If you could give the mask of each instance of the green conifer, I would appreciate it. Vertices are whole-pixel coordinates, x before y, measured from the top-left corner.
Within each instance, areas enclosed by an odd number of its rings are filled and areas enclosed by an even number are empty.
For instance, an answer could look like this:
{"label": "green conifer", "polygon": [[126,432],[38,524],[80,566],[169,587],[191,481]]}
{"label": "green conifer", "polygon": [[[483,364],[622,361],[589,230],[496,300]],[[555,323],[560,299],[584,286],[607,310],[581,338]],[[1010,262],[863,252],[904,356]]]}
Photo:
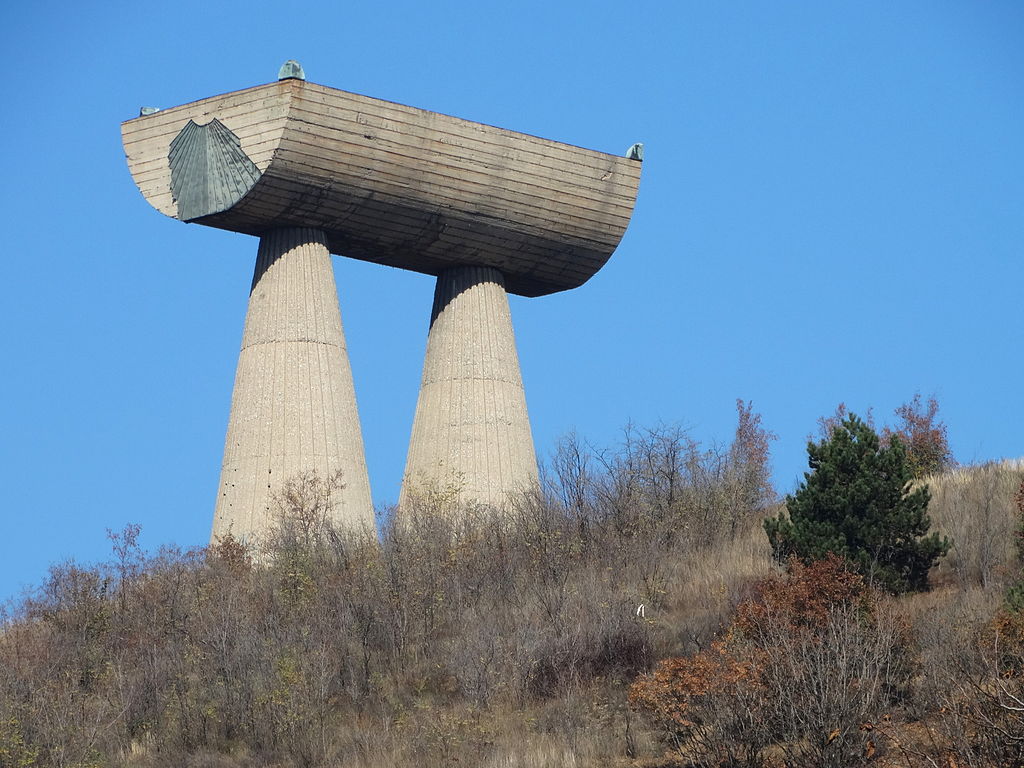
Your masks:
{"label": "green conifer", "polygon": [[950,549],[950,542],[936,533],[928,534],[930,520],[926,512],[930,497],[927,486],[912,487],[913,471],[900,438],[894,435],[888,446],[883,446],[873,428],[851,413],[821,443],[808,443],[809,471],[796,493],[786,498],[787,517],[783,514],[764,523],[775,557],[783,562],[793,556],[806,563],[824,558],[830,551],[846,559],[874,585],[895,592],[926,590],[929,569]]}

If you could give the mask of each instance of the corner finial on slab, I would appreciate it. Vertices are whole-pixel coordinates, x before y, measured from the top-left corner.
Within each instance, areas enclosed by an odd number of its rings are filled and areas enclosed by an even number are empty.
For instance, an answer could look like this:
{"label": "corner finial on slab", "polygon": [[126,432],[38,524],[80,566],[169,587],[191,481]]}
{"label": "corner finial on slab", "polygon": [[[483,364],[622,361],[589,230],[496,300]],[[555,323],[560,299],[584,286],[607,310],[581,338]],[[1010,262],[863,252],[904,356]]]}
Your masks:
{"label": "corner finial on slab", "polygon": [[644,145],[641,143],[636,143],[631,145],[626,154],[627,159],[643,161],[644,149]]}
{"label": "corner finial on slab", "polygon": [[285,62],[281,67],[278,74],[278,80],[293,79],[306,80],[305,74],[301,65],[298,61],[291,59]]}

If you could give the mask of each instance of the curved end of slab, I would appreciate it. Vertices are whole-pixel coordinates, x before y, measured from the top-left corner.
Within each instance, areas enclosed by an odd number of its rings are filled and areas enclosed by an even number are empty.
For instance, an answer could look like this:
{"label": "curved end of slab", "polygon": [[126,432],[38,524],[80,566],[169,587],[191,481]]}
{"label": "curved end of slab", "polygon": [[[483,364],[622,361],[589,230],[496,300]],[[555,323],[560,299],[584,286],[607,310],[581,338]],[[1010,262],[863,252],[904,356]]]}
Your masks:
{"label": "curved end of slab", "polygon": [[293,89],[304,85],[303,81],[289,80],[247,89],[140,116],[122,123],[122,141],[130,173],[141,193],[152,206],[165,215],[184,221],[192,221],[229,210],[247,194],[266,171],[280,142]]}

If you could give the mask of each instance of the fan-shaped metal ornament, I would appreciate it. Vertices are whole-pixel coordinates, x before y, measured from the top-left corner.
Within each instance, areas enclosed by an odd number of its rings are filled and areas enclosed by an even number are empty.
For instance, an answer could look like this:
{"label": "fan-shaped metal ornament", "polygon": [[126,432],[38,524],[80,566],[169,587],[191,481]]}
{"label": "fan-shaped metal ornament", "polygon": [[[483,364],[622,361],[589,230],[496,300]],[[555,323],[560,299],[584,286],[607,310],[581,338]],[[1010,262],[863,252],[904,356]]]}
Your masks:
{"label": "fan-shaped metal ornament", "polygon": [[215,117],[207,125],[198,125],[191,118],[170,144],[168,158],[171,174],[171,190],[177,209],[177,218],[183,221],[191,221],[229,209],[253,187],[261,175],[259,170],[242,149],[239,138]]}

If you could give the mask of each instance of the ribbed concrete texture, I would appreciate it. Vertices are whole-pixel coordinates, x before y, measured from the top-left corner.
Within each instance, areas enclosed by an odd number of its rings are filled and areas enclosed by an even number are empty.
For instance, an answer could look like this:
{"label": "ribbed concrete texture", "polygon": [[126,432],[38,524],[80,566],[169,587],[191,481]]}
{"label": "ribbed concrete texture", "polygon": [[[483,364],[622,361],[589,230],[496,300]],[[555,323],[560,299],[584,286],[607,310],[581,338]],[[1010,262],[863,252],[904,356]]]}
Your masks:
{"label": "ribbed concrete texture", "polygon": [[317,229],[291,228],[270,231],[260,242],[237,370],[211,541],[229,532],[242,539],[260,535],[272,521],[270,495],[298,473],[314,470],[324,479],[342,470],[344,487],[336,496],[335,521],[347,525],[373,525],[372,503],[352,376],[343,331],[332,266],[324,234]]}
{"label": "ribbed concrete texture", "polygon": [[422,381],[412,433],[400,503],[405,505],[411,497],[432,492],[456,492],[461,501],[500,505],[512,494],[533,487],[539,479],[508,302],[501,273],[492,268],[461,266],[442,271],[437,280]]}

